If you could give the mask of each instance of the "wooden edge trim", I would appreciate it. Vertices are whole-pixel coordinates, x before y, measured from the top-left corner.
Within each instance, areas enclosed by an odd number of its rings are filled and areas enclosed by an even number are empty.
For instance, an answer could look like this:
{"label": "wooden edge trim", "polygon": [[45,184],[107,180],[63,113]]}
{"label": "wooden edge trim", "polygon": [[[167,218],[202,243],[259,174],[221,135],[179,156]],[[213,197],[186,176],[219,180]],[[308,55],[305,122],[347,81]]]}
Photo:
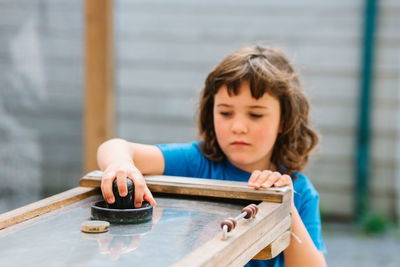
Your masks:
{"label": "wooden edge trim", "polygon": [[84,187],[77,187],[61,193],[30,204],[10,211],[2,214],[0,214],[0,230],[16,224],[30,219],[37,216],[47,213],[54,210],[68,205],[96,194],[100,192],[98,188]]}
{"label": "wooden edge trim", "polygon": [[[254,200],[281,203],[289,199],[291,195],[291,191],[289,187],[273,188],[266,189],[262,188],[257,190],[248,186],[246,182],[240,182],[195,178],[170,176],[145,176],[146,183],[151,192],[191,195],[240,199]],[[101,171],[95,171],[83,177],[80,181],[80,186],[100,187],[101,183]]]}
{"label": "wooden edge trim", "polygon": [[213,184],[212,186],[201,187],[194,185],[183,185],[177,184],[173,185],[159,184],[148,184],[148,187],[151,192],[176,194],[200,196],[225,198],[250,200],[265,201],[277,203],[282,203],[282,195],[261,194],[256,191],[252,192],[244,191],[245,192],[229,190],[231,188],[214,188]]}
{"label": "wooden edge trim", "polygon": [[101,177],[100,180],[95,177],[83,177],[82,179],[81,177],[79,184],[80,186],[89,187],[95,187],[99,188],[101,185]]}
{"label": "wooden edge trim", "polygon": [[[187,266],[242,266],[256,255],[261,250],[267,246],[284,231],[289,228],[291,223],[290,215],[290,200],[283,203],[273,203],[263,202],[258,205],[259,211],[255,219],[247,220],[242,220],[238,222],[235,230],[228,234],[228,240],[222,240],[222,234],[218,233],[214,238],[184,257],[180,261],[173,265],[174,267]],[[273,230],[278,226],[281,231]],[[208,252],[213,251],[213,253]]]}
{"label": "wooden edge trim", "polygon": [[270,244],[265,248],[260,251],[257,255],[253,257],[253,259],[260,260],[265,260],[270,259],[275,257],[285,249],[289,246],[290,242],[291,235],[291,231],[292,230],[288,229]]}
{"label": "wooden edge trim", "polygon": [[[235,259],[229,263],[229,266],[243,266],[249,261],[255,257],[259,253],[270,246],[273,242],[281,237],[291,226],[292,220],[291,215],[287,215],[282,221],[278,223],[275,227],[253,243],[245,252],[241,254]],[[263,255],[264,257],[257,258],[264,260],[272,258],[267,255]]]}

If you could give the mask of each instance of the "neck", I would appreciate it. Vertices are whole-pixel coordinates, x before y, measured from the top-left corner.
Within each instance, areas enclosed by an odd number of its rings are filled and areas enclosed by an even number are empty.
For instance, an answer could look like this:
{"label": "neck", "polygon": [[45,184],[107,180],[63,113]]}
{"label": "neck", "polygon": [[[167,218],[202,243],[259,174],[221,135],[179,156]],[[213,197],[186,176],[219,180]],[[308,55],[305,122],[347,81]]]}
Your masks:
{"label": "neck", "polygon": [[269,161],[265,163],[257,163],[249,165],[235,163],[235,162],[230,161],[232,165],[244,171],[251,173],[257,170],[263,171],[264,170],[276,171],[278,170],[275,165],[271,161],[267,160]]}

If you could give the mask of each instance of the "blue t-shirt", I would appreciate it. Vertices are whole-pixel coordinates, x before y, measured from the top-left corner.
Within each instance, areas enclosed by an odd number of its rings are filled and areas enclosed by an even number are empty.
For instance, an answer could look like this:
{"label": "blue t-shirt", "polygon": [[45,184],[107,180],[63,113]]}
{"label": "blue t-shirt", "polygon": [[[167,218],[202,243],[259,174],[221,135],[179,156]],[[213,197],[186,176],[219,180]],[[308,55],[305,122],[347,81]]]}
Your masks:
{"label": "blue t-shirt", "polygon": [[[157,147],[162,151],[165,162],[165,166],[164,175],[193,177],[246,182],[249,180],[251,173],[247,172],[236,167],[227,160],[217,163],[210,160],[205,157],[200,150],[199,146],[199,142],[194,142],[190,143],[157,144]],[[326,254],[325,246],[322,238],[320,214],[319,209],[319,197],[318,193],[308,178],[300,173],[296,173],[296,179],[293,180],[294,193],[294,203],[305,226],[316,247]],[[251,260],[246,266],[256,266],[271,267],[284,266],[283,252],[276,257],[269,260]]]}

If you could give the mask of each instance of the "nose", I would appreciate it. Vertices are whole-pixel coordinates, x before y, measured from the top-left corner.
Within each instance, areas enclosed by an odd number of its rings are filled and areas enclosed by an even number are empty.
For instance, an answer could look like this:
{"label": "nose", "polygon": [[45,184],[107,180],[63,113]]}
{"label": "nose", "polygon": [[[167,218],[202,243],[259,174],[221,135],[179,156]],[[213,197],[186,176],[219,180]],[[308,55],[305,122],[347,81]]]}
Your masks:
{"label": "nose", "polygon": [[236,134],[244,134],[248,132],[248,128],[246,124],[243,120],[237,119],[233,121],[231,127],[231,131]]}

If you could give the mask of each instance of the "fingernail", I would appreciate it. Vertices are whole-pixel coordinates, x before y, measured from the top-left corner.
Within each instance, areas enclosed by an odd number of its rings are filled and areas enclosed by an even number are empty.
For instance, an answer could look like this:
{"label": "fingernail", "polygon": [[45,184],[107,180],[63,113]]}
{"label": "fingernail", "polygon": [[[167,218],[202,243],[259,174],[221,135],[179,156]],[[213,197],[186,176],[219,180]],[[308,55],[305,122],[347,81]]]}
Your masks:
{"label": "fingernail", "polygon": [[112,203],[114,203],[114,198],[111,198],[111,197],[107,199],[107,202],[111,204]]}
{"label": "fingernail", "polygon": [[270,187],[272,185],[268,182],[264,183],[264,186]]}
{"label": "fingernail", "polygon": [[136,202],[135,205],[136,208],[140,208],[141,206],[141,202]]}

